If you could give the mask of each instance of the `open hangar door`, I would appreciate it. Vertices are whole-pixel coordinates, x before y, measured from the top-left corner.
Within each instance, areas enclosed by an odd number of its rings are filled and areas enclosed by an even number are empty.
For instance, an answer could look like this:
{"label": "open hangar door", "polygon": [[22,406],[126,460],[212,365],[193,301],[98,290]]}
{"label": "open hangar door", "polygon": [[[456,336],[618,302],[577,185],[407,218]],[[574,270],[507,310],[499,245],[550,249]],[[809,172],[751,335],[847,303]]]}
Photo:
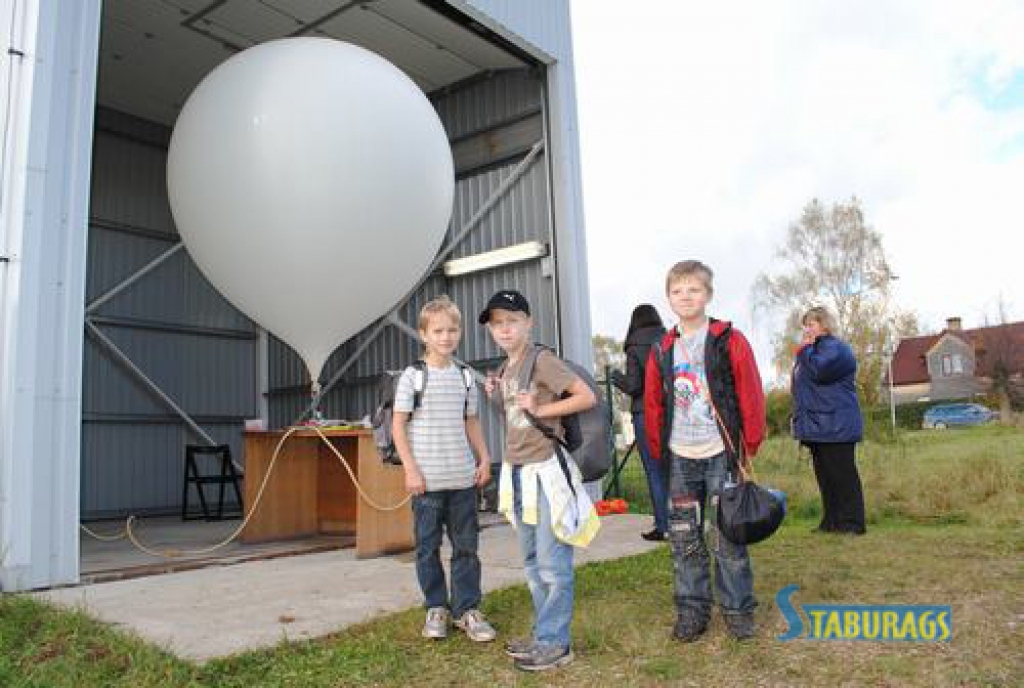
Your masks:
{"label": "open hangar door", "polygon": [[[228,443],[240,464],[242,419],[262,416],[274,427],[296,421],[308,404],[308,381],[298,356],[227,303],[201,276],[181,244],[168,208],[165,174],[167,144],[177,113],[190,92],[209,71],[239,50],[268,40],[302,35],[338,38],[377,52],[407,73],[422,88],[436,108],[452,144],[457,176],[454,213],[443,250],[446,259],[392,317],[414,327],[419,306],[432,296],[446,292],[461,306],[465,324],[460,356],[480,369],[493,365],[499,354],[474,317],[492,290],[510,285],[523,291],[535,306],[536,339],[557,346],[559,337],[549,167],[545,151],[545,69],[531,53],[452,11],[445,3],[390,0],[355,2],[316,0],[106,0],[103,11],[90,210],[83,385],[81,516],[85,520],[149,513],[173,513],[180,509],[184,444]],[[419,345],[400,327],[387,320],[372,324],[334,352],[321,381],[333,383],[322,406],[330,417],[359,418],[371,410],[378,373],[405,365],[419,354]],[[500,430],[490,417],[486,424],[493,445]],[[344,300],[358,295],[332,294],[323,297]]]}

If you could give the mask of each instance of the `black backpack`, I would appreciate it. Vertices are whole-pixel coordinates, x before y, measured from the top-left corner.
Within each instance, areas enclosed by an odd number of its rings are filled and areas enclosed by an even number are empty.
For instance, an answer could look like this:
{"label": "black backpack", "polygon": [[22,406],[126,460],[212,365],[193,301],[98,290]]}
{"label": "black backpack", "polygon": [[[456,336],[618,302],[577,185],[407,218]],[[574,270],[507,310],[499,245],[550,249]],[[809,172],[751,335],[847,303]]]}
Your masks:
{"label": "black backpack", "polygon": [[[392,428],[394,405],[399,380],[405,371],[386,371],[382,373],[378,386],[378,397],[379,401],[372,418],[372,427],[374,438],[380,457],[385,463],[401,465],[401,461],[394,443]],[[428,367],[423,359],[418,359],[410,367],[414,369],[413,385],[414,383],[413,412],[420,407],[428,377]],[[464,406],[464,417],[468,412],[469,395],[475,383],[472,371],[466,366],[456,363],[462,375],[467,391]]]}
{"label": "black backpack", "polygon": [[[531,414],[525,414],[535,428],[556,444],[556,449],[568,482],[571,484],[568,468],[564,461],[563,450],[571,455],[580,471],[584,482],[588,482],[600,479],[606,474],[612,465],[610,416],[607,404],[601,395],[595,379],[588,369],[569,360],[561,359],[566,366],[589,386],[597,399],[597,403],[592,409],[560,417],[564,438],[560,438],[551,429]],[[550,348],[536,343],[527,354],[520,371],[519,389],[529,389],[538,356],[545,350],[554,353]],[[563,394],[564,399],[569,394]]]}

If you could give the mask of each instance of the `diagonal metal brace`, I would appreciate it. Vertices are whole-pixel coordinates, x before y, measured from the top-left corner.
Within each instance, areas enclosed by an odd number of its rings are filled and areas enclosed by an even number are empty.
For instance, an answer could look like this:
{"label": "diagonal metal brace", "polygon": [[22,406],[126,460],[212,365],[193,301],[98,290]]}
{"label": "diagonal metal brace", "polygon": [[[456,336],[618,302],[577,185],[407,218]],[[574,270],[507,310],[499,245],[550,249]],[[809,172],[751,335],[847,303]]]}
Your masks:
{"label": "diagonal metal brace", "polygon": [[[152,380],[108,337],[87,317],[85,324],[88,333],[110,353],[120,364],[132,374],[170,409],[181,418],[186,425],[199,437],[212,447],[219,444],[191,418],[187,412],[183,409]],[[245,470],[232,457],[232,462],[239,471]]]}
{"label": "diagonal metal brace", "polygon": [[316,409],[322,398],[356,362],[358,358],[376,339],[387,325],[397,323],[397,314],[430,276],[447,258],[471,231],[476,228],[494,207],[532,166],[544,149],[544,140],[534,144],[528,153],[513,169],[509,175],[460,229],[453,239],[440,251],[424,274],[392,310],[379,320],[367,337],[331,377],[295,422],[299,423]]}
{"label": "diagonal metal brace", "polygon": [[179,242],[133,273],[128,277],[88,304],[85,309],[86,314],[91,313],[139,280],[144,276],[163,263],[183,248],[184,244]]}

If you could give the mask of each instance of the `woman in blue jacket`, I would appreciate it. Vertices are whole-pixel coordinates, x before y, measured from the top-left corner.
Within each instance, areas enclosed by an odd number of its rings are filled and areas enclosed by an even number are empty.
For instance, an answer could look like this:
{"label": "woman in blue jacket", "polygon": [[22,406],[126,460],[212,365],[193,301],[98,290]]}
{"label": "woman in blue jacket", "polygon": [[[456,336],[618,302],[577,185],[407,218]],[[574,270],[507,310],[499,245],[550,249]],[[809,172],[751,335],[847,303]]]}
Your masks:
{"label": "woman in blue jacket", "polygon": [[864,501],[861,482],[855,463],[855,446],[863,437],[863,423],[855,387],[856,361],[850,346],[833,335],[834,321],[826,308],[816,307],[808,310],[802,318],[803,340],[796,357],[792,378],[794,415],[793,427],[795,438],[810,449],[815,473],[822,498],[824,515],[818,529],[822,531],[860,535],[866,533]]}

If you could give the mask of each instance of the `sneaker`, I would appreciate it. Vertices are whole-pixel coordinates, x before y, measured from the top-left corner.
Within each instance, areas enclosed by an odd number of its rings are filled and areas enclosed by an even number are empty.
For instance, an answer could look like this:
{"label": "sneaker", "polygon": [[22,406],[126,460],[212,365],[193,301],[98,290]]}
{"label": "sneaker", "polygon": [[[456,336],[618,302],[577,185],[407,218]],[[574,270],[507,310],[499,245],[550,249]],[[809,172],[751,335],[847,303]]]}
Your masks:
{"label": "sneaker", "polygon": [[465,631],[466,634],[469,639],[476,642],[488,642],[493,641],[496,637],[496,631],[479,610],[473,609],[466,612],[458,619],[454,622],[455,626]]}
{"label": "sneaker", "polygon": [[545,671],[569,664],[575,658],[571,647],[564,648],[552,645],[535,645],[532,651],[527,656],[515,661],[515,667],[521,670],[535,672]]}
{"label": "sneaker", "polygon": [[738,640],[747,640],[755,637],[755,628],[753,614],[746,613],[740,614],[724,614],[723,616],[727,627],[732,636]]}
{"label": "sneaker", "polygon": [[641,534],[642,539],[649,541],[664,541],[666,537],[665,533],[655,528],[650,531],[642,533]]}
{"label": "sneaker", "polygon": [[672,634],[673,638],[685,643],[694,642],[706,631],[707,625],[707,619],[698,618],[695,614],[680,614],[673,628]]}
{"label": "sneaker", "polygon": [[449,611],[441,606],[428,609],[425,622],[422,631],[422,637],[437,640],[446,638],[448,633]]}
{"label": "sneaker", "polygon": [[514,659],[524,659],[531,655],[535,647],[535,641],[531,638],[510,639],[505,645],[505,653]]}

